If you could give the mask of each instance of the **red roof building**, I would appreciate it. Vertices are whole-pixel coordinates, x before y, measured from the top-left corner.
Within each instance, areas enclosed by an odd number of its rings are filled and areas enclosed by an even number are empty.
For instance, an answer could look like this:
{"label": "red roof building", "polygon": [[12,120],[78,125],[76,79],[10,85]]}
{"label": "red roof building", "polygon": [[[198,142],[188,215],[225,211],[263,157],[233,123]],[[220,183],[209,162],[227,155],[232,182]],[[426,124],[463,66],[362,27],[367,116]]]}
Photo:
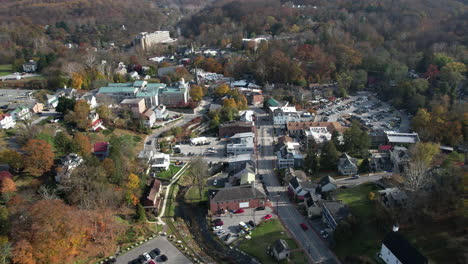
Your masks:
{"label": "red roof building", "polygon": [[109,143],[107,142],[99,142],[94,144],[94,155],[100,159],[101,160],[107,158],[109,154]]}

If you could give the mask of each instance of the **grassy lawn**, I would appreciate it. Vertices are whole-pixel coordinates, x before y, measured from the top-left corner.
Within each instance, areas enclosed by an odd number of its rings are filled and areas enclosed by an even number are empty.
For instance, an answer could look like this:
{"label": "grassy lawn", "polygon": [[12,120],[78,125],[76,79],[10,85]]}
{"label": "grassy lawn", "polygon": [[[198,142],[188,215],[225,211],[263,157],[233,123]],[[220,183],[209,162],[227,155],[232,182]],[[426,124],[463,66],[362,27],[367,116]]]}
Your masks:
{"label": "grassy lawn", "polygon": [[171,164],[168,170],[157,173],[156,176],[159,179],[169,180],[183,167],[179,167]]}
{"label": "grassy lawn", "polygon": [[361,223],[359,232],[356,232],[350,240],[337,244],[334,250],[337,255],[342,258],[346,256],[358,256],[365,255],[371,257],[379,250],[384,234],[381,234],[373,224],[372,222],[373,214],[372,206],[368,198],[369,191],[370,192],[379,190],[372,184],[364,184],[353,188],[343,190],[338,194],[337,198],[349,206],[351,213],[359,218]]}
{"label": "grassy lawn", "polygon": [[[251,235],[252,239],[248,240],[245,240],[240,244],[239,248],[245,252],[258,259],[263,263],[271,263],[275,262],[274,258],[268,255],[267,254],[267,247],[273,244],[276,240],[280,239],[284,239],[288,244],[291,250],[297,249],[299,248],[296,242],[291,238],[287,234],[287,233],[279,220],[273,219],[259,225],[256,229],[253,230]],[[291,253],[291,263],[305,263],[304,259],[305,253],[301,251],[295,251]]]}
{"label": "grassy lawn", "polygon": [[2,64],[4,65],[0,65],[0,76],[4,76],[12,73],[12,65],[10,64]]}

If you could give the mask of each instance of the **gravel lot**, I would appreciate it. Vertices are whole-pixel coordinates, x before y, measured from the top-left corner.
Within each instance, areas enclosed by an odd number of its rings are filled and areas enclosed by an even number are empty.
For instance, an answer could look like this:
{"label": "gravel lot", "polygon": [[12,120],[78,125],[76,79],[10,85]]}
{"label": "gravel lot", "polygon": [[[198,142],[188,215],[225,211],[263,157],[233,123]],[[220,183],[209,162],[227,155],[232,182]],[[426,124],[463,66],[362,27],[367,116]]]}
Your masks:
{"label": "gravel lot", "polygon": [[[190,159],[189,153],[196,155],[200,155],[205,156],[206,160],[214,162],[225,161],[228,159],[225,155],[225,148],[226,146],[225,141],[221,141],[214,137],[206,137],[210,143],[206,145],[201,145],[197,146],[188,144],[180,144],[180,149],[182,154],[185,154],[181,157],[175,157],[172,159],[181,159],[185,160]],[[207,154],[207,150],[211,148],[216,152],[213,154]]]}

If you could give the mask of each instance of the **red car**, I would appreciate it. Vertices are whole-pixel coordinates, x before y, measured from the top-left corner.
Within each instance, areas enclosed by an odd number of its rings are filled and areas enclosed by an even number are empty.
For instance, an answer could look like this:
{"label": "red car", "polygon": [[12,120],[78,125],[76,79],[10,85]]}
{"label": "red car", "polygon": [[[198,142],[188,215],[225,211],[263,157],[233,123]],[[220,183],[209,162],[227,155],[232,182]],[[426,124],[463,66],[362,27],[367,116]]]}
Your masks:
{"label": "red car", "polygon": [[155,261],[151,260],[147,263],[150,264],[157,264]]}
{"label": "red car", "polygon": [[245,209],[239,209],[235,211],[234,214],[238,214],[246,212],[243,210]]}
{"label": "red car", "polygon": [[268,214],[263,217],[264,220],[268,220],[272,218],[272,215],[270,214]]}
{"label": "red car", "polygon": [[308,228],[306,224],[305,223],[301,223],[300,225],[301,227],[304,231],[308,230]]}

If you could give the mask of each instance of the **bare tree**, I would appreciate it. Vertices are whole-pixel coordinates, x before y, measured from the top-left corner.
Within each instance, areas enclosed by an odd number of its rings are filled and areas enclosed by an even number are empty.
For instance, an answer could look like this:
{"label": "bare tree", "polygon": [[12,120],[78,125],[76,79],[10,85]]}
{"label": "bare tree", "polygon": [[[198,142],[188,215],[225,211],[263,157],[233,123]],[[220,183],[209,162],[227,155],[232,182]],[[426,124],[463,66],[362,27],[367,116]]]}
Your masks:
{"label": "bare tree", "polygon": [[43,185],[41,185],[38,191],[42,198],[46,200],[51,200],[58,199],[58,197],[55,189],[48,188],[47,186]]}
{"label": "bare tree", "polygon": [[413,161],[408,164],[403,174],[404,178],[404,188],[411,192],[416,192],[424,189],[431,185],[432,181],[431,175],[429,171],[429,166],[425,163],[421,161]]}
{"label": "bare tree", "polygon": [[96,59],[96,54],[93,52],[88,52],[84,55],[83,60],[86,67],[91,68],[94,66]]}
{"label": "bare tree", "polygon": [[205,161],[203,157],[199,156],[195,156],[191,159],[190,163],[190,167],[188,170],[188,174],[190,177],[193,185],[195,185],[198,189],[200,197],[201,200],[202,196],[203,189],[205,185],[205,178],[210,175],[209,174],[207,163]]}
{"label": "bare tree", "polygon": [[2,243],[0,246],[0,264],[6,264],[10,262],[8,260],[11,256],[11,244],[7,242],[6,243]]}

